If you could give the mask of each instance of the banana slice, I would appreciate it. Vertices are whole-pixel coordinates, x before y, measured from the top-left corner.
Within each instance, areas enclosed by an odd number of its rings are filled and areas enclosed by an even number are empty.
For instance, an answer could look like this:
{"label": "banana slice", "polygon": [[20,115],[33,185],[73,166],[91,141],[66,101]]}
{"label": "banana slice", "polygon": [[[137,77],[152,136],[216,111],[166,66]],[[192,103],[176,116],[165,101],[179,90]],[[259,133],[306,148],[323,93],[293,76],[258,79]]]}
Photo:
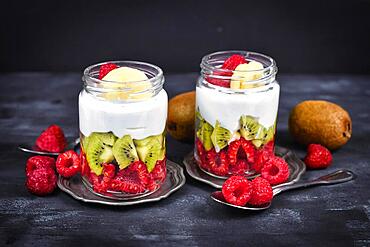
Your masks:
{"label": "banana slice", "polygon": [[[109,100],[116,100],[139,99],[146,99],[152,97],[152,93],[149,92],[135,95],[134,93],[137,93],[151,88],[152,84],[148,81],[147,82],[148,78],[145,73],[137,69],[132,68],[128,67],[120,67],[113,70],[108,73],[102,80],[104,81],[102,84],[103,87],[115,88],[119,89],[120,88],[130,88],[125,92],[109,92],[104,94],[103,97]],[[118,82],[125,83],[122,85]]]}
{"label": "banana slice", "polygon": [[[261,70],[264,68],[262,64],[258,62],[254,61],[251,61],[251,62],[243,64],[238,65],[235,70],[231,78],[231,80],[230,87],[236,89],[244,89],[254,87],[254,85],[249,84],[246,82],[256,80],[262,78],[263,74],[262,72],[255,70]],[[233,85],[234,87],[231,86]]]}

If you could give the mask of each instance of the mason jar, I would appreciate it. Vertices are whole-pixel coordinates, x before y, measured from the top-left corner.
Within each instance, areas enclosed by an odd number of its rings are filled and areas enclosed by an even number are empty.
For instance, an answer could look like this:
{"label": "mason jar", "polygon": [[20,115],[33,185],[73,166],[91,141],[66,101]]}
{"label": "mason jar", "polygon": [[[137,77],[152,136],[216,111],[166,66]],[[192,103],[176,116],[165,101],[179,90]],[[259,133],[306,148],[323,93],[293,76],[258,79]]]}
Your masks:
{"label": "mason jar", "polygon": [[[119,199],[134,195],[146,195],[155,191],[159,188],[166,177],[166,143],[164,133],[167,115],[167,107],[168,97],[166,92],[163,88],[164,78],[162,70],[158,67],[148,63],[133,61],[111,61],[90,66],[85,69],[83,75],[83,88],[79,95],[79,120],[82,168],[81,172],[84,184],[92,191],[100,195]],[[99,79],[99,73],[101,66],[112,63],[122,71],[127,71],[127,74],[123,73],[124,80],[113,80]],[[141,80],[129,79],[132,71],[143,76]]]}
{"label": "mason jar", "polygon": [[[259,53],[244,51],[221,51],[204,56],[201,62],[201,74],[197,82],[196,91],[195,155],[195,159],[202,170],[211,175],[223,178],[233,175],[255,175],[259,173],[269,154],[274,152],[274,146],[280,87],[276,80],[277,68],[275,61],[270,57]],[[258,64],[257,69],[249,70],[238,70],[239,66],[234,70],[222,69],[224,62],[233,55],[239,55],[243,57],[246,63]]]}

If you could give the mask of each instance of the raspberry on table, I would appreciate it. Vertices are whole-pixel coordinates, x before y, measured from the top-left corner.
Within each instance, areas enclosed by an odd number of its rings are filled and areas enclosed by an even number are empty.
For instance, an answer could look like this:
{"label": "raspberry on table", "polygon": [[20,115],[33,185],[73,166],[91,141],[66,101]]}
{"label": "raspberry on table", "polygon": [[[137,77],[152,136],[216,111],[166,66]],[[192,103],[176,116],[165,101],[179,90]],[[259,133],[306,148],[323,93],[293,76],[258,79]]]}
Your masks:
{"label": "raspberry on table", "polygon": [[326,168],[331,165],[332,161],[332,155],[329,150],[325,147],[319,144],[310,144],[308,147],[306,156],[304,159],[304,161],[308,168],[313,169],[321,169]]}
{"label": "raspberry on table", "polygon": [[271,186],[269,182],[265,179],[261,177],[257,177],[251,181],[252,185],[252,192],[250,200],[248,202],[249,204],[257,206],[260,206],[267,203],[271,202],[271,201],[273,197],[273,191]]}
{"label": "raspberry on table", "polygon": [[261,176],[268,181],[271,185],[275,185],[283,183],[287,181],[289,177],[290,172],[289,171],[289,167],[285,160],[281,157],[273,156],[266,162],[261,171]]}
{"label": "raspberry on table", "polygon": [[104,77],[111,71],[119,67],[115,64],[111,63],[107,63],[105,64],[104,64],[100,66],[99,75],[98,79],[100,79],[100,80]]}
{"label": "raspberry on table", "polygon": [[222,193],[226,201],[234,205],[240,206],[244,206],[250,200],[252,193],[252,185],[250,181],[244,177],[242,176],[232,176],[226,180],[222,187]]}
{"label": "raspberry on table", "polygon": [[55,159],[51,157],[46,156],[42,156],[38,155],[39,156],[34,156],[28,159],[26,165],[26,175],[27,177],[32,175],[33,171],[44,168],[46,169],[50,169],[54,170],[55,168]]}
{"label": "raspberry on table", "polygon": [[236,54],[235,54],[226,59],[222,67],[222,69],[235,70],[237,66],[241,64],[248,63],[245,58],[246,57]]}
{"label": "raspberry on table", "polygon": [[63,152],[67,146],[67,142],[62,129],[57,125],[52,125],[42,132],[38,138],[37,138],[35,143],[36,147],[43,151],[53,152],[60,153],[58,152]]}
{"label": "raspberry on table", "polygon": [[55,190],[57,181],[57,177],[54,170],[49,168],[41,168],[33,171],[30,176],[27,176],[26,182],[26,186],[29,192],[36,195],[40,196],[44,196],[49,194],[53,192]]}
{"label": "raspberry on table", "polygon": [[69,150],[57,156],[56,167],[58,173],[62,176],[66,178],[72,177],[81,171],[81,162],[80,158],[78,154],[72,150]]}

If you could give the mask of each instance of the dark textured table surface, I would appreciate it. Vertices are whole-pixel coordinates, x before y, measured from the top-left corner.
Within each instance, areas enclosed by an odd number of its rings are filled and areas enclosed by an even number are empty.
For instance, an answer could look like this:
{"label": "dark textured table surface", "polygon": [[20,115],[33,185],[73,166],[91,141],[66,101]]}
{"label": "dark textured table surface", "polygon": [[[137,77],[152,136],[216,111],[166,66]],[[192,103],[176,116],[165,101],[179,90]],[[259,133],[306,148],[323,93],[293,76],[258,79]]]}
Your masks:
{"label": "dark textured table surface", "polygon": [[[57,123],[63,127],[67,136],[76,136],[78,132],[78,119],[77,96],[81,87],[80,74],[19,73],[21,74],[0,74],[0,245],[75,246],[88,243],[94,245],[113,244],[119,241],[120,245],[151,246],[205,246],[261,245],[292,246],[303,245],[370,246],[370,240],[370,97],[370,76],[347,76],[343,75],[327,76],[281,75],[279,79],[282,88],[278,122],[277,144],[293,149],[301,158],[304,154],[304,149],[295,144],[289,135],[287,128],[288,115],[291,108],[300,101],[307,99],[323,99],[338,103],[350,112],[353,122],[353,136],[349,143],[334,153],[334,164],[327,170],[306,172],[304,178],[314,177],[338,168],[349,168],[359,176],[355,180],[344,184],[293,191],[284,193],[275,198],[271,208],[263,212],[251,213],[218,205],[209,199],[209,195],[214,189],[187,176],[187,181],[185,186],[165,200],[138,206],[123,207],[103,206],[79,202],[59,190],[49,197],[37,197],[28,193],[24,186],[25,177],[24,168],[28,156],[15,149],[19,143],[33,142],[40,131],[52,123]],[[193,89],[196,74],[166,76],[166,89],[170,96]],[[192,149],[192,144],[180,143],[168,137],[168,157],[181,164],[183,156]]]}

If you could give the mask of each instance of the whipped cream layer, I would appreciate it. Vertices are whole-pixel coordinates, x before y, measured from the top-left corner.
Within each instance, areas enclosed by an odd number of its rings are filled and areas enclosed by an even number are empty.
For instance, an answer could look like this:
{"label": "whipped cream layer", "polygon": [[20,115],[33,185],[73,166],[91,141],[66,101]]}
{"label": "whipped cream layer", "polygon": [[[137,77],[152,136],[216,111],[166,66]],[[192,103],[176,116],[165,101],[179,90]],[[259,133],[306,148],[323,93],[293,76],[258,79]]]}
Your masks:
{"label": "whipped cream layer", "polygon": [[208,87],[197,86],[196,91],[196,104],[202,117],[214,127],[217,119],[220,122],[221,126],[227,129],[233,133],[240,129],[240,117],[243,115],[250,115],[257,118],[258,122],[266,128],[272,126],[276,121],[278,110],[280,86],[276,83],[272,83],[271,85],[266,86],[266,91],[261,91],[261,88],[250,89],[247,94],[240,94],[234,93],[228,94],[224,92],[221,92],[216,89],[206,88]]}
{"label": "whipped cream layer", "polygon": [[168,102],[168,97],[166,91],[162,90],[155,96],[149,99],[137,102],[112,101],[101,99],[83,90],[79,96],[79,119],[80,131],[84,136],[88,136],[93,132],[111,132],[118,137],[121,137],[128,134],[134,139],[142,139],[152,135],[156,135],[160,134],[164,131],[166,123]]}

